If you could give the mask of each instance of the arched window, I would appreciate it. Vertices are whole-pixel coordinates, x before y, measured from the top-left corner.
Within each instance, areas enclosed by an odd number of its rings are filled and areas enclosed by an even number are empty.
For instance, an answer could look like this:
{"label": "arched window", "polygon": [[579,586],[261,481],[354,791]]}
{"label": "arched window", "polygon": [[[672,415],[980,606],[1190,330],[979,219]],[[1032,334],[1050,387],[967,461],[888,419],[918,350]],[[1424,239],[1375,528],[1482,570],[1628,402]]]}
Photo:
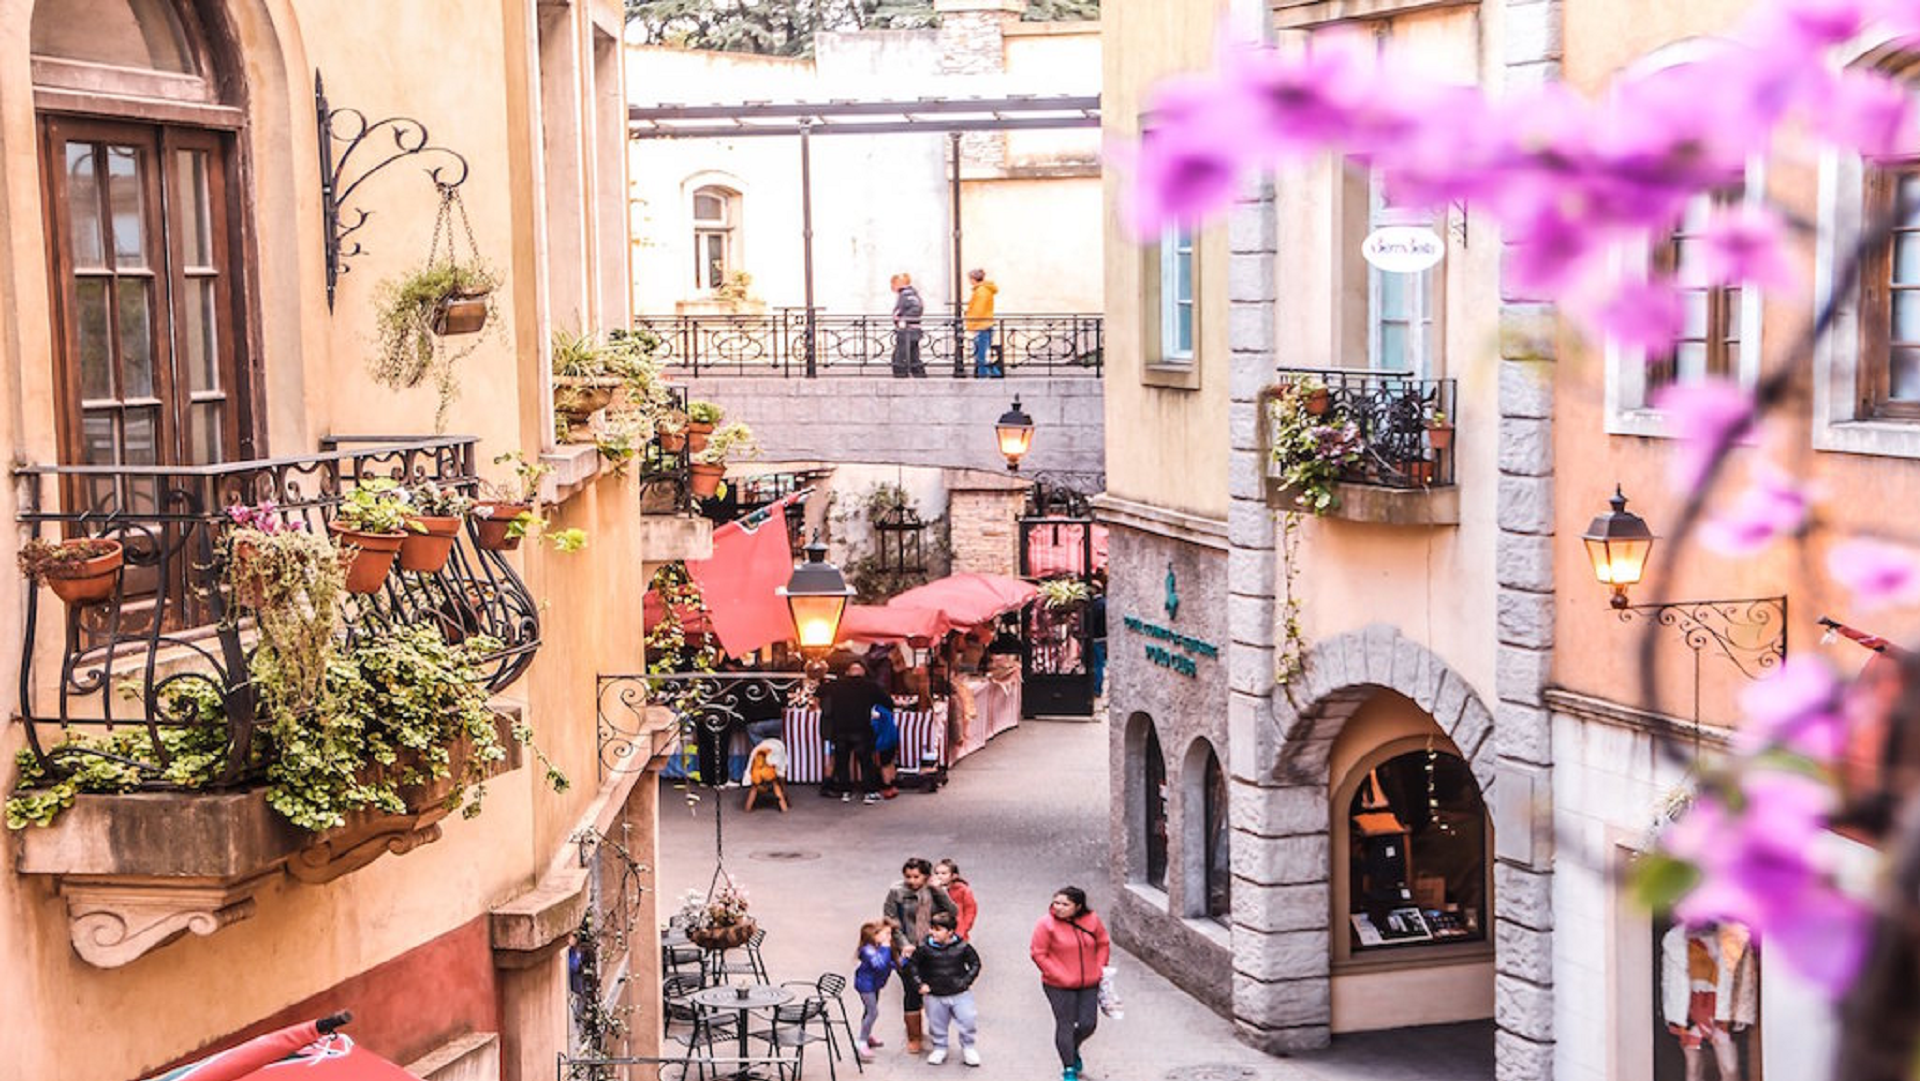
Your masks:
{"label": "arched window", "polygon": [[[240,390],[243,311],[235,274],[240,197],[233,193],[239,109],[223,101],[200,22],[190,6],[170,0],[39,0],[30,30],[44,173],[53,289],[56,417],[64,461],[93,465],[212,464],[241,456],[245,396]],[[94,507],[115,499],[140,503],[155,497],[102,480],[99,489],[70,495]]]}
{"label": "arched window", "polygon": [[1165,891],[1167,884],[1168,855],[1167,773],[1164,755],[1155,728],[1149,723],[1147,730],[1143,757],[1145,814],[1146,881],[1148,885]]}
{"label": "arched window", "polygon": [[695,288],[702,290],[718,290],[726,284],[729,276],[738,269],[737,232],[740,196],[737,192],[714,184],[698,188],[693,194],[694,258]]}
{"label": "arched window", "polygon": [[1209,747],[1202,775],[1203,800],[1205,915],[1224,922],[1231,916],[1232,881],[1230,861],[1230,837],[1228,803],[1229,795],[1226,777],[1216,753]]}
{"label": "arched window", "polygon": [[1359,761],[1336,794],[1335,811],[1341,815],[1347,864],[1345,897],[1340,903],[1346,915],[1346,956],[1423,946],[1484,942],[1490,936],[1489,818],[1476,780],[1465,761],[1426,738],[1398,740]]}

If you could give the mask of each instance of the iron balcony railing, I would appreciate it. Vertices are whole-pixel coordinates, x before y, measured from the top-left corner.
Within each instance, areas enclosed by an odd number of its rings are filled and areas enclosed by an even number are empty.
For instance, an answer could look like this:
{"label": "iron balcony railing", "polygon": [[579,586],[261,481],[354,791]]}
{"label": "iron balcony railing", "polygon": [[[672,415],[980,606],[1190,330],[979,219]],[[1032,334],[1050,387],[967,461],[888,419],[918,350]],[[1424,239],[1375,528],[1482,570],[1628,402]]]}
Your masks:
{"label": "iron balcony railing", "polygon": [[1310,386],[1316,381],[1327,388],[1323,416],[1328,424],[1351,424],[1357,429],[1360,451],[1357,460],[1340,468],[1339,482],[1402,489],[1416,489],[1450,486],[1456,481],[1452,423],[1455,416],[1456,381],[1452,379],[1422,379],[1399,373],[1340,369],[1283,369],[1278,372],[1279,383]]}
{"label": "iron balcony railing", "polygon": [[[675,449],[669,451],[660,434],[656,432],[644,442],[632,448],[640,493],[642,513],[683,513],[691,509],[691,451],[683,433],[675,442]],[[686,387],[668,387],[667,391],[673,408],[684,415],[690,400]]]}
{"label": "iron balcony railing", "polygon": [[[172,715],[168,692],[189,679],[212,683],[224,699],[228,742],[217,786],[246,783],[255,726],[264,723],[248,678],[255,634],[231,603],[221,535],[230,525],[227,507],[275,502],[286,521],[323,534],[344,494],[365,479],[433,480],[473,496],[478,486],[474,438],[340,437],[319,454],[197,467],[28,465],[15,471],[24,492],[19,520],[32,535],[67,538],[90,536],[121,541],[125,564],[112,598],[46,618],[41,606],[60,603],[39,587],[27,589],[18,705],[31,751],[45,767],[78,749],[55,750],[55,731],[141,726],[161,757],[160,728],[193,720]],[[430,573],[393,569],[377,593],[350,595],[343,614],[347,642],[364,640],[396,627],[436,625],[452,642],[483,635],[502,644],[484,658],[487,689],[495,693],[518,680],[541,644],[538,605],[503,554],[479,548],[475,524],[469,520],[443,570]],[[166,761],[131,762],[156,788]],[[34,665],[57,658],[58,679],[42,678]]]}
{"label": "iron balcony railing", "polygon": [[[896,332],[891,314],[831,314],[815,308],[811,332],[805,308],[782,308],[759,314],[635,316],[635,327],[651,330],[660,337],[660,356],[667,364],[690,375],[889,376]],[[1011,314],[995,319],[991,363],[1005,375],[1101,376],[1103,367],[1104,321],[1100,314]],[[928,317],[921,324],[920,356],[930,375],[964,378],[975,375],[971,333],[964,333],[961,320],[951,316]]]}

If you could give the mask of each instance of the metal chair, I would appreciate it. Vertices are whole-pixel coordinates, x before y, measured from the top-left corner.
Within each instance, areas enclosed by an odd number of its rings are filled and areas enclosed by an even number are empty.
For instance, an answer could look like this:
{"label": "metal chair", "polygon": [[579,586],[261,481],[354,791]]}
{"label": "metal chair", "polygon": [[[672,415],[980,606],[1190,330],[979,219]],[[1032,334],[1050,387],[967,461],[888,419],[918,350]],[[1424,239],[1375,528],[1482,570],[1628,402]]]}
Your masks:
{"label": "metal chair", "polygon": [[771,983],[761,952],[766,935],[765,927],[757,927],[742,948],[746,954],[746,962],[742,964],[729,962],[725,959],[732,950],[719,950],[703,951],[703,978],[708,986],[725,982],[731,975],[747,975],[762,983]]}
{"label": "metal chair", "polygon": [[[682,1057],[683,1069],[697,1061],[695,1052],[702,1052],[709,1057],[715,1054],[716,1045],[722,1041],[736,1040],[738,1036],[737,1021],[733,1014],[703,1010],[691,1000],[691,995],[704,987],[699,976],[687,974],[667,975],[662,982],[662,1005],[663,1033],[670,1039],[686,1047],[686,1054]],[[683,1031],[674,1031],[682,1025]]]}
{"label": "metal chair", "polygon": [[793,1051],[796,1076],[804,1071],[805,1048],[811,1042],[825,1042],[828,1047],[829,1077],[837,1081],[836,1061],[838,1054],[825,999],[820,996],[814,984],[794,982],[786,985],[806,988],[809,993],[790,1004],[776,1007],[767,1028],[749,1034],[766,1042],[774,1054],[783,1058],[786,1051]]}
{"label": "metal chair", "polygon": [[[844,998],[847,980],[843,974],[830,972],[822,974],[815,983],[816,992],[829,1008],[829,1021],[830,1051],[837,1056],[841,1053],[836,1041],[831,1040],[832,1032],[831,1022],[836,1018],[846,1037],[846,1046],[849,1051],[856,1051],[858,1042]],[[858,1054],[854,1052],[853,1056],[859,1073],[864,1073],[864,1064]]]}

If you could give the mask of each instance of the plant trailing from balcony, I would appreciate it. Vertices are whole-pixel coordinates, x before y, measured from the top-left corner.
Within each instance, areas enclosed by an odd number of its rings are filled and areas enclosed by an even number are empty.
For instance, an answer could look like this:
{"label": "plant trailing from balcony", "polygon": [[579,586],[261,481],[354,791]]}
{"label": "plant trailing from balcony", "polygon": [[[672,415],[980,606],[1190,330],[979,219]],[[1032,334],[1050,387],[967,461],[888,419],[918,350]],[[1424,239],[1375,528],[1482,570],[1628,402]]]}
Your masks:
{"label": "plant trailing from balcony", "polygon": [[280,679],[280,690],[293,700],[310,700],[321,693],[332,656],[346,590],[347,554],[326,538],[288,524],[271,501],[253,506],[233,506],[227,512],[234,525],[223,541],[227,580],[235,603],[252,611],[261,640],[256,652],[270,655]]}
{"label": "plant trailing from balcony", "polygon": [[99,603],[112,597],[124,559],[123,547],[119,541],[102,538],[81,537],[57,542],[39,538],[30,539],[18,552],[18,564],[23,574],[32,581],[47,583],[62,601],[72,605]]}
{"label": "plant trailing from balcony", "polygon": [[1360,463],[1365,446],[1358,426],[1337,414],[1327,415],[1311,411],[1313,388],[1305,381],[1280,385],[1269,397],[1272,440],[1271,455],[1274,471],[1298,508],[1322,516],[1339,505],[1335,487],[1345,469]]}
{"label": "plant trailing from balcony", "polygon": [[390,478],[366,478],[355,483],[337,505],[335,519],[328,527],[351,551],[348,567],[347,588],[349,592],[362,594],[376,592],[384,582],[408,532],[426,530],[414,519],[405,490]]}

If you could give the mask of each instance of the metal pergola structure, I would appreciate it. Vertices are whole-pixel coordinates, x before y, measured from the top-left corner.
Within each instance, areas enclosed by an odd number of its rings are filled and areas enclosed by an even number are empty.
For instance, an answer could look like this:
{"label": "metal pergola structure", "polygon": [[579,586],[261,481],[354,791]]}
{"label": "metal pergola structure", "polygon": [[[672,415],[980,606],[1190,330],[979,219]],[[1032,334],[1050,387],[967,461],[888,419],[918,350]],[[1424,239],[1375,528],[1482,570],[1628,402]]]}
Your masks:
{"label": "metal pergola structure", "polygon": [[964,378],[962,312],[961,135],[967,132],[1096,128],[1100,125],[1099,95],[1021,95],[993,98],[923,98],[913,100],[754,102],[690,105],[631,106],[628,113],[631,140],[786,136],[798,138],[801,176],[804,301],[806,314],[806,376],[817,375],[810,141],[813,135],[948,134],[950,141],[955,378]]}

